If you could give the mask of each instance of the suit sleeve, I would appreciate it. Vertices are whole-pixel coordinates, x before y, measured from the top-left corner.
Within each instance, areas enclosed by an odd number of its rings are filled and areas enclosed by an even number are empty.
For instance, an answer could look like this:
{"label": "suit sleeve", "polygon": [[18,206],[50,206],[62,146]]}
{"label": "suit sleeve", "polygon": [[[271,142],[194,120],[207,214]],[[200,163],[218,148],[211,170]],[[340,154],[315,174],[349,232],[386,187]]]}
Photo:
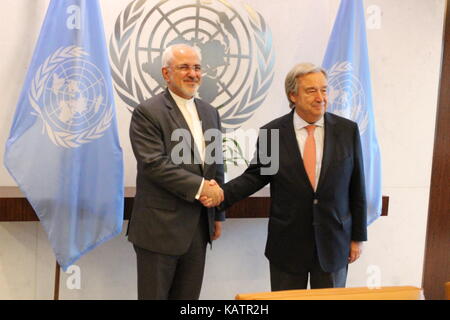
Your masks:
{"label": "suit sleeve", "polygon": [[141,168],[139,174],[145,178],[181,198],[192,203],[195,199],[195,195],[202,181],[202,177],[179,166],[173,163],[166,151],[163,141],[163,133],[160,125],[158,119],[141,105],[134,110],[130,125],[130,138],[134,154]]}
{"label": "suit sleeve", "polygon": [[[221,125],[221,121],[220,116],[217,110],[216,111],[217,127],[219,134],[217,138],[215,149],[216,151],[216,174],[215,178],[218,184],[221,186],[224,184],[224,163],[222,141],[221,129],[222,131]],[[214,208],[215,212],[215,221],[225,221],[225,211],[219,207],[218,208]]]}
{"label": "suit sleeve", "polygon": [[225,197],[225,199],[221,206],[222,210],[228,208],[237,202],[251,195],[262,188],[269,183],[271,179],[271,175],[264,175],[261,168],[272,166],[270,162],[265,164],[261,161],[261,156],[269,154],[271,149],[270,142],[271,140],[269,136],[266,140],[268,142],[267,147],[261,146],[261,136],[262,132],[270,134],[270,130],[264,130],[260,131],[254,156],[250,164],[243,174],[230,181],[223,186]]}
{"label": "suit sleeve", "polygon": [[350,184],[350,208],[352,216],[353,225],[352,226],[352,241],[367,241],[367,207],[365,185],[364,169],[360,135],[357,125],[356,126],[353,142],[354,144],[354,166]]}

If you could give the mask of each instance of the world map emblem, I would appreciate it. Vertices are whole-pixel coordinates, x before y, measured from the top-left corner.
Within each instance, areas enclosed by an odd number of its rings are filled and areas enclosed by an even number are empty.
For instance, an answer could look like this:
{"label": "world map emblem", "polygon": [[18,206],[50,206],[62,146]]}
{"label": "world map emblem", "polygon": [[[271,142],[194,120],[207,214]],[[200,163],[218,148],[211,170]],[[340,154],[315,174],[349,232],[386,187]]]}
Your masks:
{"label": "world map emblem", "polygon": [[198,48],[202,56],[202,83],[197,95],[217,108],[221,116],[223,128],[233,130],[238,128],[253,115],[263,102],[273,81],[275,57],[272,45],[272,36],[270,30],[263,17],[248,5],[236,5],[224,0],[170,0],[154,1],[136,0],[129,3],[116,20],[114,31],[110,41],[110,55],[114,85],[119,96],[128,106],[131,111],[140,103],[164,90],[166,85],[161,73],[161,59],[164,49],[173,44],[184,43]]}
{"label": "world map emblem", "polygon": [[36,115],[40,117],[44,124],[44,130],[55,145],[68,148],[73,148],[100,138],[110,126],[113,115],[113,111],[106,84],[103,74],[94,64],[87,59],[89,55],[83,48],[74,46],[60,48],[47,58],[37,70],[30,87],[29,100]]}
{"label": "world map emblem", "polygon": [[362,136],[368,127],[369,117],[366,106],[366,99],[364,89],[360,81],[353,73],[353,65],[347,61],[343,61],[333,65],[328,72],[328,96],[329,108],[334,113],[338,115],[357,122],[360,132]]}

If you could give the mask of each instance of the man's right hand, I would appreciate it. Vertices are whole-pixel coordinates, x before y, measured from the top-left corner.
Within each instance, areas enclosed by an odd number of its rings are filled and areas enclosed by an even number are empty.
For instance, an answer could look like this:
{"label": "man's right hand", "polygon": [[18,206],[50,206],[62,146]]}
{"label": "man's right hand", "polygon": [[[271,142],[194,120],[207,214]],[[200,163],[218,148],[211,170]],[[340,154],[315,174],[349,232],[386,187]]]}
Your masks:
{"label": "man's right hand", "polygon": [[205,182],[202,189],[199,200],[204,206],[209,208],[218,206],[224,199],[224,193],[223,191],[214,179],[210,180],[205,180]]}

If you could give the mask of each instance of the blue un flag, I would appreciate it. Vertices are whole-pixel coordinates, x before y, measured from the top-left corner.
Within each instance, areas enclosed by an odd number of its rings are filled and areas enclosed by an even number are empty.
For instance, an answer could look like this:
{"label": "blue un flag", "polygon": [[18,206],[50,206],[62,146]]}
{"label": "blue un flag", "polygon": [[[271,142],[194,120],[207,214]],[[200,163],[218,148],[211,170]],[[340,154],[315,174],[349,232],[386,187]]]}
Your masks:
{"label": "blue un flag", "polygon": [[352,120],[358,123],[362,143],[368,210],[367,220],[369,225],[381,215],[382,200],[381,187],[381,164],[380,153],[376,135],[372,103],[372,97],[367,45],[364,10],[362,0],[342,0],[330,38],[322,66],[328,71],[328,78],[329,89],[328,96],[329,102],[328,111]]}
{"label": "blue un flag", "polygon": [[19,100],[5,151],[5,165],[34,209],[46,232],[59,264],[64,270],[84,254],[121,232],[123,217],[123,158],[118,136],[112,85],[100,8],[97,0],[51,0]]}

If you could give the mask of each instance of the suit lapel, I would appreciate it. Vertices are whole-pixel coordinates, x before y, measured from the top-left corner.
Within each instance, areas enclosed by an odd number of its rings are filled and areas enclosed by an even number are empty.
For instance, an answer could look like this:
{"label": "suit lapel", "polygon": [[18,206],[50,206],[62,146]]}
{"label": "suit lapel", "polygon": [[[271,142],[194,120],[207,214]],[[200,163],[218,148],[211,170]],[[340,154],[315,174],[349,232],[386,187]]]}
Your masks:
{"label": "suit lapel", "polygon": [[335,149],[337,132],[335,128],[335,121],[330,117],[328,113],[324,113],[324,130],[325,134],[324,141],[324,145],[322,163],[317,189],[318,190],[322,185],[332,160]]}
{"label": "suit lapel", "polygon": [[189,126],[188,125],[183,115],[180,110],[176,104],[176,103],[169,92],[167,88],[164,94],[165,102],[165,103],[169,110],[169,113],[172,119],[177,125],[177,127],[185,129],[189,131],[190,132]]}
{"label": "suit lapel", "polygon": [[194,164],[201,163],[201,162],[197,148],[194,142],[193,135],[184,117],[176,103],[167,88],[164,95],[166,106],[168,107],[170,116],[175,123],[178,128],[186,129],[182,134],[184,142],[188,140],[191,151],[191,156],[194,156]]}
{"label": "suit lapel", "polygon": [[[198,99],[194,99],[198,115],[202,125],[202,129],[203,133],[204,134],[208,129],[215,128],[213,120],[211,116],[211,114],[210,110],[206,107],[202,101]],[[206,140],[204,144],[208,143]]]}
{"label": "suit lapel", "polygon": [[[212,117],[212,113],[210,109],[200,100],[198,99],[194,99],[194,100],[199,118],[201,122],[202,128],[203,137],[205,137],[205,132],[210,129],[217,129],[216,125],[214,124],[214,120]],[[206,151],[207,153],[209,143],[212,143],[212,139],[209,138],[207,141],[205,138],[205,159],[207,158]],[[205,163],[204,162],[204,166],[203,171],[206,172],[210,165],[211,164]],[[196,153],[197,151],[196,155],[197,157],[198,155],[199,157],[197,147],[195,151]],[[220,141],[220,145],[222,144]]]}

